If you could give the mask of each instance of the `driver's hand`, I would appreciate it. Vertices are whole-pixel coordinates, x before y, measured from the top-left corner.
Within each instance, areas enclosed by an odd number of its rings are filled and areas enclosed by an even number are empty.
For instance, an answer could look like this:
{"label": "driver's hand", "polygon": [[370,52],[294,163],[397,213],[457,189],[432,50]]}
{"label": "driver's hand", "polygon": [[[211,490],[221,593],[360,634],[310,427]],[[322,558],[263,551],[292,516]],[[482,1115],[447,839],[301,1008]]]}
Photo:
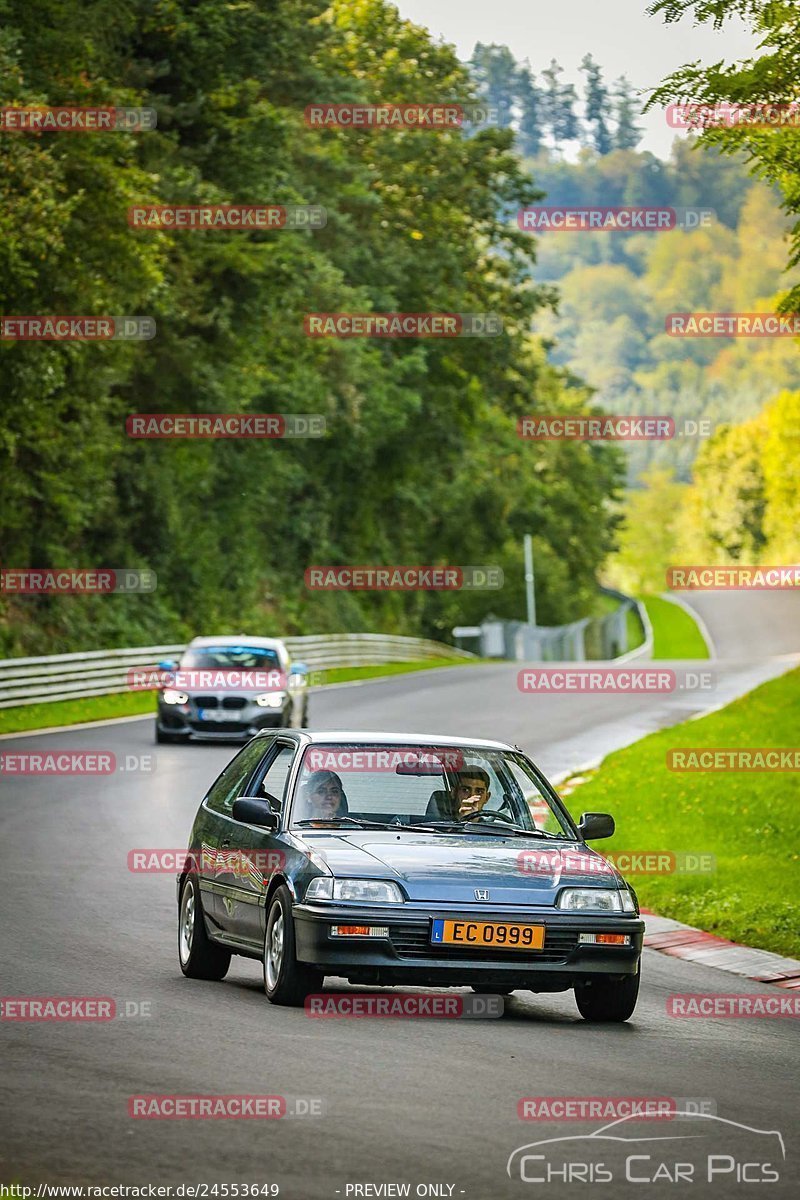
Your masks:
{"label": "driver's hand", "polygon": [[459,818],[464,819],[481,810],[481,804],[478,797],[472,797],[461,802],[459,810]]}

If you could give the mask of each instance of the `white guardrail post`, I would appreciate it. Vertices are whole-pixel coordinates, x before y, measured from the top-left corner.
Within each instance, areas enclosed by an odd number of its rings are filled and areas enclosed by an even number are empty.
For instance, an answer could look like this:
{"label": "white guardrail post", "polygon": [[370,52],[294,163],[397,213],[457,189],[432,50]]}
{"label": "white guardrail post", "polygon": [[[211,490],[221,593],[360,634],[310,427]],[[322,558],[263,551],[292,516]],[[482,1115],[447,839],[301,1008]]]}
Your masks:
{"label": "white guardrail post", "polygon": [[[185,643],[154,646],[91,651],[42,657],[14,658],[0,661],[0,709],[53,701],[119,693],[127,690],[128,672],[132,670],[156,670],[159,660],[178,657],[185,648]],[[476,658],[474,654],[431,640],[380,634],[343,634],[283,638],[293,660],[305,662],[312,671],[325,669],[437,658],[460,660]]]}

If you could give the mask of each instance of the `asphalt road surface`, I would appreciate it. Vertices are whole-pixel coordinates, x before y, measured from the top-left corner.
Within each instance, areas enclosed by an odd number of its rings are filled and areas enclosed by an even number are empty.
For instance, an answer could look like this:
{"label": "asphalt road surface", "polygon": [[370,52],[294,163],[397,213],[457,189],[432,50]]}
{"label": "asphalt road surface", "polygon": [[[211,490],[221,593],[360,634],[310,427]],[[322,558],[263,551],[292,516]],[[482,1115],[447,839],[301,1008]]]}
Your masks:
{"label": "asphalt road surface", "polygon": [[[593,1027],[579,1019],[572,995],[515,994],[500,1020],[309,1020],[302,1011],[271,1007],[263,996],[259,964],[236,958],[222,984],[186,980],[176,964],[174,876],[130,874],[126,856],[131,847],[184,847],[198,799],[234,751],[220,746],[154,747],[150,721],[133,721],[4,741],[1,749],[111,749],[120,759],[156,753],[155,772],[132,768],[103,779],[53,777],[0,781],[0,860],[4,896],[0,962],[2,996],[99,995],[114,997],[120,1009],[149,1003],[151,1015],[120,1018],[106,1024],[0,1023],[3,1068],[0,1177],[4,1182],[98,1184],[277,1184],[289,1200],[403,1195],[385,1185],[411,1185],[408,1194],[473,1199],[580,1193],[582,1181],[525,1182],[507,1162],[514,1149],[538,1140],[590,1133],[604,1122],[532,1123],[517,1116],[521,1097],[657,1096],[702,1102],[722,1119],[690,1121],[692,1140],[636,1143],[634,1176],[665,1181],[626,1184],[619,1144],[580,1147],[585,1179],[612,1161],[613,1182],[594,1182],[590,1195],[675,1195],[674,1164],[701,1153],[728,1155],[710,1185],[696,1163],[693,1195],[796,1195],[800,1179],[797,1023],[790,1019],[677,1019],[666,1016],[666,998],[675,992],[792,994],[646,950],[640,1002],[633,1020],[620,1028]],[[520,744],[551,774],[567,771],[651,730],[685,718],[788,668],[800,650],[800,597],[763,595],[703,597],[699,606],[717,648],[734,661],[695,665],[719,671],[715,690],[639,696],[520,694],[513,665],[460,668],[314,694],[314,727],[400,730],[496,737]],[[312,1102],[319,1115],[270,1120],[134,1120],[127,1116],[130,1095],[151,1094],[274,1094]],[[764,1161],[778,1169],[779,1182],[736,1184],[736,1171],[763,1178]],[[648,1121],[634,1136],[663,1138],[672,1123]],[[523,1169],[530,1180],[544,1167],[530,1158]],[[781,1132],[786,1158],[782,1159],[771,1131]]]}

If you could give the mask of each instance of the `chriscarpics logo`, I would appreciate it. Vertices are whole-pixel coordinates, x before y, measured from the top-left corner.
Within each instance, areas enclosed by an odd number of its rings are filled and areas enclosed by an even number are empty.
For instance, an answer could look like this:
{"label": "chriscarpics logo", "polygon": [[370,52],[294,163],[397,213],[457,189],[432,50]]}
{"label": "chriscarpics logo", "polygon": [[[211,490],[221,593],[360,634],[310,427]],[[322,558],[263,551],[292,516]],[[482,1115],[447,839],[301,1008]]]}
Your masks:
{"label": "chriscarpics logo", "polygon": [[636,1194],[636,1185],[657,1184],[704,1184],[703,1196],[713,1189],[721,1198],[732,1194],[738,1185],[776,1183],[785,1177],[785,1145],[780,1131],[759,1129],[710,1114],[689,1110],[696,1106],[686,1106],[686,1110],[672,1112],[663,1133],[646,1114],[636,1112],[603,1125],[588,1134],[570,1134],[537,1139],[512,1151],[507,1163],[507,1174],[525,1184],[561,1184],[602,1183],[615,1185],[615,1192]]}

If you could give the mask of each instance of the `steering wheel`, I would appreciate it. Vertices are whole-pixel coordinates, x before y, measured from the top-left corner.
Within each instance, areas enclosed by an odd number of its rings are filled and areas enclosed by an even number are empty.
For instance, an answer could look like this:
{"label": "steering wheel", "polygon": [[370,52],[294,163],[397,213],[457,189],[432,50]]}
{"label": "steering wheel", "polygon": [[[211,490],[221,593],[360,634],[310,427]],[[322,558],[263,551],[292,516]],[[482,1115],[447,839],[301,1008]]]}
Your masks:
{"label": "steering wheel", "polygon": [[464,822],[476,821],[479,818],[484,818],[492,822],[496,821],[500,819],[505,820],[502,814],[496,810],[487,810],[483,809],[470,814],[460,819]]}

